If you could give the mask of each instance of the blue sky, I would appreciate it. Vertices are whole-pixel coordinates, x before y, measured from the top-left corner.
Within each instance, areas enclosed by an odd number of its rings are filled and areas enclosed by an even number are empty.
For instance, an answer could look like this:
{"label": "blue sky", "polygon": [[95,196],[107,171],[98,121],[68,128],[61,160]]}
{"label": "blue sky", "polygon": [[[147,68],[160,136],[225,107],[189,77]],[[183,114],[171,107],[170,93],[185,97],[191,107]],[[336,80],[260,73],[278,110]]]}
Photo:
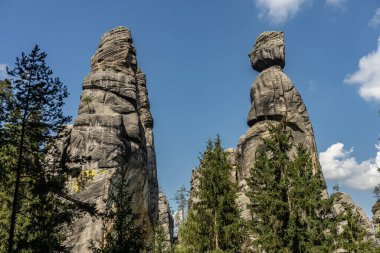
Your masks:
{"label": "blue sky", "polygon": [[373,0],[209,0],[158,0],[82,1],[66,0],[32,1],[0,0],[0,19],[1,29],[0,50],[0,78],[4,76],[5,65],[11,66],[22,51],[29,52],[35,43],[48,53],[48,64],[68,87],[71,94],[65,106],[65,112],[73,117],[77,115],[82,80],[90,71],[90,57],[94,54],[103,32],[120,25],[126,26],[132,31],[139,64],[146,74],[153,116],[159,179],[161,187],[170,199],[181,185],[189,185],[191,170],[197,166],[199,153],[204,149],[207,139],[220,133],[224,147],[235,147],[239,139],[247,130],[246,119],[250,107],[249,90],[257,74],[250,66],[248,55],[256,38],[264,30],[281,30],[285,32],[286,48],[286,66],[284,71],[292,80],[303,97],[312,121],[324,171],[330,189],[336,183],[369,213],[374,201],[371,188],[380,181],[376,168],[380,163],[380,154],[375,146],[378,142],[380,130],[379,104],[380,100],[380,2]]}

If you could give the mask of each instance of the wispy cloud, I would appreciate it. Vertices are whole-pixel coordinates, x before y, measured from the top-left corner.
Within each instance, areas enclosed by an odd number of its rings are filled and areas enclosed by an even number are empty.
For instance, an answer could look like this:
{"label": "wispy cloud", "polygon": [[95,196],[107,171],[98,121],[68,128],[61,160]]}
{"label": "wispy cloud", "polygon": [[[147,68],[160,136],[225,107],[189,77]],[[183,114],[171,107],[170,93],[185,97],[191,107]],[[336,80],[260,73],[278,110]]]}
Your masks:
{"label": "wispy cloud", "polygon": [[380,23],[380,7],[378,8],[377,8],[374,15],[370,21],[369,24],[369,26],[376,27],[378,27]]}
{"label": "wispy cloud", "polygon": [[367,101],[380,101],[380,41],[380,37],[378,40],[378,48],[374,51],[362,57],[359,61],[359,69],[354,73],[348,76],[344,79],[344,83],[351,84],[359,84],[360,88],[359,89],[359,93],[361,97]]}
{"label": "wispy cloud", "polygon": [[345,3],[346,3],[346,0],[326,0],[326,5],[337,8],[343,8]]}
{"label": "wispy cloud", "polygon": [[0,64],[0,80],[7,78],[8,75],[7,74],[6,67],[8,66],[5,64]]}
{"label": "wispy cloud", "polygon": [[257,7],[260,11],[259,18],[265,18],[269,20],[275,24],[280,24],[284,23],[288,20],[295,16],[300,10],[303,5],[310,0],[256,0]]}
{"label": "wispy cloud", "polygon": [[380,173],[376,170],[380,165],[380,146],[376,144],[377,153],[375,158],[363,161],[359,163],[353,155],[353,148],[348,150],[344,149],[344,144],[340,143],[332,144],[326,151],[320,153],[320,157],[319,158],[325,178],[339,181],[341,183],[352,188],[363,190],[367,189],[371,189],[379,183],[380,183]]}

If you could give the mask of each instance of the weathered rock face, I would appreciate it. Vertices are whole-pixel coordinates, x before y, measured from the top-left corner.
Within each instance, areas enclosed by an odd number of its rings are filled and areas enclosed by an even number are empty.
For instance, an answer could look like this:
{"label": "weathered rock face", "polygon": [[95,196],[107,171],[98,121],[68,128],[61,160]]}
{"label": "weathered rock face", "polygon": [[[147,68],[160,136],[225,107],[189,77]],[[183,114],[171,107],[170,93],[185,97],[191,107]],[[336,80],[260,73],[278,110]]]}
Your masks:
{"label": "weathered rock face", "polygon": [[249,54],[249,55],[253,69],[259,72],[272,66],[280,66],[282,69],[285,65],[285,51],[284,36],[283,32],[262,32],[257,39],[255,45],[253,49]]}
{"label": "weathered rock face", "polygon": [[[110,179],[122,160],[127,168],[127,177],[130,183],[130,189],[134,194],[133,209],[139,214],[141,223],[146,230],[147,242],[153,235],[153,225],[156,221],[158,206],[158,189],[153,134],[153,121],[149,108],[149,102],[144,73],[138,68],[135,48],[134,48],[130,31],[124,27],[118,27],[105,33],[96,52],[91,61],[91,71],[88,76],[84,78],[78,116],[75,120],[70,133],[64,143],[63,151],[70,160],[69,166],[73,172],[69,184],[73,196],[85,202],[95,203],[99,212],[104,211]],[[70,229],[68,244],[73,245],[73,252],[91,252],[88,248],[90,240],[100,240],[102,236],[102,227],[101,220],[86,214],[74,222]]]}
{"label": "weathered rock face", "polygon": [[158,211],[159,209],[159,223],[163,226],[164,236],[164,245],[163,252],[171,252],[174,241],[173,236],[174,223],[169,204],[165,195],[161,192],[159,194]]}

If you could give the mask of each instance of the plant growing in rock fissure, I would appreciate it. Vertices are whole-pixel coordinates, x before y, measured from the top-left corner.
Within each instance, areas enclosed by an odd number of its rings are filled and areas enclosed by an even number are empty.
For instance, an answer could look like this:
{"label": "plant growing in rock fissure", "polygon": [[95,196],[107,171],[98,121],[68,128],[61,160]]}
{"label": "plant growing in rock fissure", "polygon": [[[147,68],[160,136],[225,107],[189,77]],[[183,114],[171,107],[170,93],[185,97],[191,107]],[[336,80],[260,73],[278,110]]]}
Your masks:
{"label": "plant growing in rock fissure", "polygon": [[200,182],[198,191],[194,193],[197,200],[192,206],[189,212],[186,222],[180,227],[179,236],[179,243],[176,248],[176,252],[240,252],[241,247],[244,235],[244,227],[239,215],[239,211],[235,202],[236,196],[236,186],[231,182],[229,177],[232,167],[227,160],[226,155],[221,146],[219,135],[215,141],[208,140],[206,151],[201,155],[199,168],[198,169]]}

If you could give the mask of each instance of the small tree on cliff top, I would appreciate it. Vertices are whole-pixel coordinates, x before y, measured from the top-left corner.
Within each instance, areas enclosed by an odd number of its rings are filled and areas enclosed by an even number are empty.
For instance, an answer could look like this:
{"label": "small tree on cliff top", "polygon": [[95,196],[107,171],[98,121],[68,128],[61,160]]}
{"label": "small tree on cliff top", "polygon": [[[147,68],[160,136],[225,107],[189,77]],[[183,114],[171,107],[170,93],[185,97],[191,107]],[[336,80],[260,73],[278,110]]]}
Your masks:
{"label": "small tree on cliff top", "polygon": [[221,146],[219,135],[215,141],[209,140],[205,151],[200,158],[200,164],[198,169],[200,183],[198,191],[194,193],[197,200],[189,211],[188,217],[185,223],[180,227],[179,238],[180,242],[177,247],[177,251],[182,252],[240,252],[244,231],[237,206],[235,202],[236,196],[236,186],[231,182],[229,177],[232,168],[227,159],[226,155]]}

